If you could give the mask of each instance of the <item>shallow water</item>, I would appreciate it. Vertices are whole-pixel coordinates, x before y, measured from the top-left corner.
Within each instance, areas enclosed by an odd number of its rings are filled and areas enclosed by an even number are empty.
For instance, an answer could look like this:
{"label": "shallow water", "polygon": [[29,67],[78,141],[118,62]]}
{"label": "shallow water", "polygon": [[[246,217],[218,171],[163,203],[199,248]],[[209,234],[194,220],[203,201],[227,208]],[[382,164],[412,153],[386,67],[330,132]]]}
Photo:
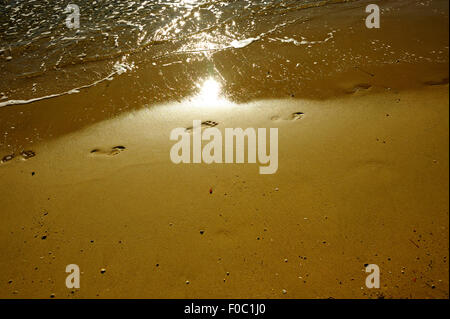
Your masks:
{"label": "shallow water", "polygon": [[[66,25],[66,6],[70,1],[62,2],[58,0],[40,1],[1,0],[0,5],[0,87],[0,102],[2,106],[21,103],[27,100],[67,93],[78,93],[81,88],[93,85],[134,69],[157,63],[164,66],[190,61],[190,56],[199,59],[209,59],[211,55],[228,49],[239,50],[258,42],[277,42],[281,45],[296,46],[300,55],[309,50],[312,57],[319,50],[324,57],[336,50],[333,45],[335,36],[345,37],[342,30],[325,20],[314,39],[306,37],[299,32],[317,26],[317,20],[329,16],[330,12],[344,12],[350,9],[360,8],[362,19],[365,15],[364,8],[368,1],[324,0],[274,0],[270,1],[238,0],[218,1],[196,0],[153,1],[101,0],[91,1],[83,0],[75,1],[80,9],[80,29],[69,29]],[[302,71],[305,79],[312,77],[308,73],[325,74],[326,70],[312,71],[308,69],[318,61],[311,61]],[[291,79],[292,69],[285,68],[278,72],[280,78]],[[339,52],[335,60],[348,53],[352,59],[364,59],[363,54],[353,54],[349,52]],[[386,53],[392,50],[389,44],[375,43]],[[274,53],[266,59],[274,61]],[[249,58],[248,65],[256,65]],[[266,49],[260,46],[254,51]],[[448,56],[448,50],[440,53]],[[417,1],[405,1],[413,4]]]}
{"label": "shallow water", "polygon": [[[3,80],[0,88],[4,97],[24,98],[37,97],[43,94],[52,94],[75,88],[101,80],[118,71],[126,71],[136,66],[127,58],[130,54],[151,48],[151,54],[146,56],[147,61],[156,56],[176,54],[183,52],[208,52],[226,49],[231,47],[242,48],[270,33],[274,33],[287,24],[292,23],[302,18],[298,11],[312,7],[348,2],[342,1],[293,0],[257,1],[252,0],[226,1],[186,0],[182,1],[129,1],[125,0],[103,1],[75,1],[80,9],[80,29],[69,29],[66,25],[66,2],[52,0],[43,2],[38,0],[25,1],[12,0],[1,2],[0,33],[0,73]],[[54,89],[42,88],[42,76],[47,76],[58,81],[52,85]],[[20,93],[20,88],[31,85],[30,91]]]}

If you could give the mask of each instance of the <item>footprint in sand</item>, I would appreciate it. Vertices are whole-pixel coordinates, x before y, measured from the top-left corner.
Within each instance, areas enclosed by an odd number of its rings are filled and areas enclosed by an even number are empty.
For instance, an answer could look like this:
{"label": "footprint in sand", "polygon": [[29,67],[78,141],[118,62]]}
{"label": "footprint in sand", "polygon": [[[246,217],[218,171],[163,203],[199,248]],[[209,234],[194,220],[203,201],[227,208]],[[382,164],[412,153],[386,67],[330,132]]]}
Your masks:
{"label": "footprint in sand", "polygon": [[304,113],[302,112],[296,112],[292,114],[291,113],[290,119],[293,121],[299,120],[303,118],[304,117]]}
{"label": "footprint in sand", "polygon": [[444,79],[436,81],[430,81],[424,82],[425,85],[432,86],[436,86],[449,84],[449,80],[448,78],[444,78]]}
{"label": "footprint in sand", "polygon": [[37,155],[36,154],[34,151],[30,150],[23,150],[20,154],[22,158],[26,160],[31,158]]}
{"label": "footprint in sand", "polygon": [[280,120],[280,117],[277,115],[275,115],[271,117],[272,122],[273,121],[277,121]]}
{"label": "footprint in sand", "polygon": [[118,146],[112,147],[112,148],[108,150],[96,149],[91,150],[91,154],[95,155],[110,156],[114,156],[119,154],[125,150],[127,148],[123,146]]}
{"label": "footprint in sand", "polygon": [[296,112],[291,114],[286,118],[281,118],[280,116],[276,115],[271,117],[272,122],[273,121],[277,121],[281,120],[286,121],[296,121],[301,119],[304,117],[305,113],[301,112]]}
{"label": "footprint in sand", "polygon": [[[34,151],[30,150],[24,150],[20,152],[20,158],[23,160],[27,160],[37,155],[36,154]],[[6,155],[1,159],[0,163],[5,163],[10,161],[17,157],[15,153],[13,153],[11,154]]]}
{"label": "footprint in sand", "polygon": [[[211,128],[216,126],[220,124],[217,122],[212,121],[208,120],[209,121],[205,121],[201,123],[201,128]],[[187,132],[191,132],[193,131],[193,127],[192,126],[187,128],[186,129]]]}
{"label": "footprint in sand", "polygon": [[10,161],[15,158],[15,154],[8,154],[10,155],[6,155],[2,158],[1,163],[5,163]]}
{"label": "footprint in sand", "polygon": [[348,94],[352,94],[356,93],[360,91],[364,91],[369,89],[373,86],[372,85],[365,83],[362,83],[355,85],[353,88],[347,91]]}

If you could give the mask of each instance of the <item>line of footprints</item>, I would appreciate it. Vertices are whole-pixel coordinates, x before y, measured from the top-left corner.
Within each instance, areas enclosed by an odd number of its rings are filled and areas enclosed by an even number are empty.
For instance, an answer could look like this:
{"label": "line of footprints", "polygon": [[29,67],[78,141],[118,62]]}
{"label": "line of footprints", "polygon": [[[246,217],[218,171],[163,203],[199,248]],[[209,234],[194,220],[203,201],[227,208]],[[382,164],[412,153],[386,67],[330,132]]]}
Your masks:
{"label": "line of footprints", "polygon": [[[113,147],[109,149],[105,149],[95,148],[90,151],[91,154],[97,156],[114,156],[119,154],[126,150],[126,146],[119,145]],[[33,150],[22,150],[17,156],[16,153],[9,154],[5,156],[1,159],[0,163],[5,163],[11,161],[15,158],[18,157],[23,160],[27,160],[37,155]],[[296,112],[291,114],[288,118],[280,118],[277,114],[270,119],[274,121],[283,120],[290,120],[294,121],[299,120],[303,118],[304,114],[303,112]],[[215,127],[220,124],[217,122],[208,120],[201,123],[202,128]],[[185,131],[192,132],[193,127],[188,127]]]}
{"label": "line of footprints", "polygon": [[[36,156],[36,153],[32,150],[24,150],[19,153],[20,154],[13,153],[3,156],[3,157],[0,161],[1,164],[3,164],[11,161],[17,158],[23,160],[27,160]],[[124,146],[119,145],[106,150],[102,149],[93,149],[90,153],[94,155],[113,156],[117,155],[126,150],[126,147]]]}
{"label": "line of footprints", "polygon": [[22,150],[17,156],[16,153],[9,154],[5,156],[1,159],[0,163],[5,163],[11,161],[17,157],[17,158],[21,158],[23,160],[27,160],[30,158],[34,157],[36,154],[34,151],[30,150]]}

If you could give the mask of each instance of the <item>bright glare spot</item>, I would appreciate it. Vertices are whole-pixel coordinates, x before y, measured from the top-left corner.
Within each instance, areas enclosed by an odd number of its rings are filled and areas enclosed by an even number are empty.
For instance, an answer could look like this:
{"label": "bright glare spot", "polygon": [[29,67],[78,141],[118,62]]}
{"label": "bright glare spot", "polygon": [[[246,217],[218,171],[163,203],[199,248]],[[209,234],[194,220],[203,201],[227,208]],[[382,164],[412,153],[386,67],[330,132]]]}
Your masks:
{"label": "bright glare spot", "polygon": [[198,82],[196,85],[200,92],[189,100],[190,107],[212,109],[217,109],[228,108],[233,107],[234,103],[228,100],[224,95],[224,94],[221,82],[212,77],[210,77]]}
{"label": "bright glare spot", "polygon": [[221,86],[219,82],[212,78],[209,78],[202,83],[197,85],[200,89],[200,92],[196,98],[197,101],[200,102],[213,105],[216,104],[221,101]]}
{"label": "bright glare spot", "polygon": [[211,98],[216,98],[219,96],[221,89],[221,87],[219,83],[215,80],[210,78],[203,83],[201,90],[200,95]]}

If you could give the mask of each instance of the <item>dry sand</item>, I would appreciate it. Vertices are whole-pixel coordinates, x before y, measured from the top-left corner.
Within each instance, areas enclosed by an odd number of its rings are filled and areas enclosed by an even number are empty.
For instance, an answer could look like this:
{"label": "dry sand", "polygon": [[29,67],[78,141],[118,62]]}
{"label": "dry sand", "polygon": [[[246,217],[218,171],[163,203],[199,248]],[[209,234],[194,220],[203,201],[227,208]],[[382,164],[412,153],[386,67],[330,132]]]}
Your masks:
{"label": "dry sand", "polygon": [[[336,40],[336,56],[320,56],[331,49],[298,56],[299,49],[289,43],[277,44],[266,40],[238,50],[221,51],[205,58],[163,66],[165,58],[80,92],[34,103],[0,107],[0,130],[4,134],[0,149],[0,215],[0,298],[408,298],[449,298],[449,204],[448,2],[436,1],[438,15],[432,18],[418,14],[417,8],[404,9],[411,19],[400,20],[404,31],[425,21],[409,41],[400,33],[372,30],[387,43],[397,43],[396,54],[383,61],[387,48],[377,52],[370,46],[354,46],[355,41],[371,43],[364,28]],[[173,128],[192,126],[192,120],[215,121],[218,128],[279,128],[279,169],[274,175],[259,175],[257,164],[173,164],[170,160],[170,133]],[[215,72],[221,75],[222,94],[220,98],[207,91],[199,94],[193,79],[205,79]],[[381,289],[367,289],[365,264],[377,264],[381,271]],[[65,285],[67,264],[81,266],[81,289],[68,289]],[[353,21],[343,14],[332,18],[344,29],[361,24],[360,7],[353,10]],[[446,48],[436,60],[406,57],[405,52],[428,52]],[[308,36],[322,39],[326,32],[313,31],[324,21],[312,19]],[[297,60],[309,67],[311,77],[307,82],[296,76],[303,71],[296,69]],[[399,28],[397,19],[387,11],[385,25]],[[360,60],[344,60],[342,48],[354,48],[352,55]],[[392,12],[398,12],[401,1],[393,1]],[[314,66],[324,58],[331,63]]]}

